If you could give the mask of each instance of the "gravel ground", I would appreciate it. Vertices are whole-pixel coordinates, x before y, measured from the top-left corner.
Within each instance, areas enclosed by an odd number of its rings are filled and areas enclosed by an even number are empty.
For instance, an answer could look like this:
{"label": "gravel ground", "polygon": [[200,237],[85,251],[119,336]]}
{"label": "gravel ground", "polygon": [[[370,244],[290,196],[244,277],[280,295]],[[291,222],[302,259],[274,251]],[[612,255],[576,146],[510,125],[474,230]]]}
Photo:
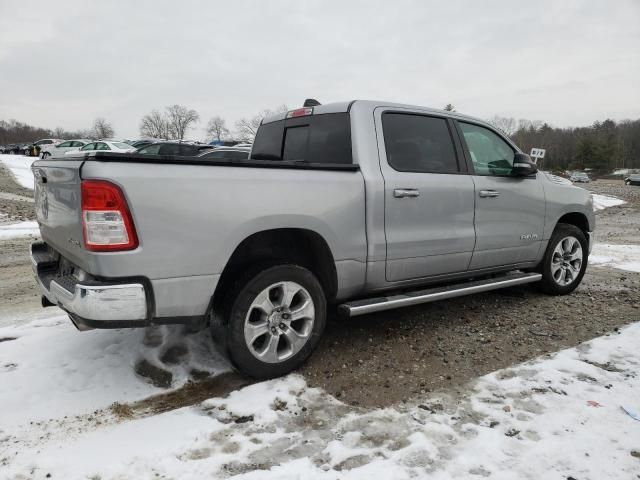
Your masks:
{"label": "gravel ground", "polygon": [[[628,323],[640,320],[640,274],[600,267],[589,267],[581,285],[573,294],[563,297],[550,297],[538,292],[534,286],[525,286],[359,317],[344,321],[331,318],[319,349],[301,370],[310,386],[320,386],[346,403],[367,406],[385,406],[405,401],[413,394],[435,390],[456,388],[471,379],[509,365],[575,345]],[[597,241],[603,243],[640,244],[640,187],[625,186],[621,181],[598,180],[586,186],[595,193],[614,196],[626,200],[626,204],[597,212]]]}
{"label": "gravel ground", "polygon": [[0,161],[0,215],[0,221],[10,223],[28,220],[35,220],[35,214],[33,198],[33,192],[23,187],[16,183],[8,169]]}
{"label": "gravel ground", "polygon": [[[386,406],[405,401],[417,393],[446,389],[455,389],[474,377],[550,352],[575,345],[640,318],[640,274],[592,266],[585,275],[582,285],[569,297],[551,297],[540,294],[531,286],[521,287],[339,321],[335,315],[331,315],[325,336],[318,350],[301,370],[309,385],[322,387],[346,403],[365,406]],[[28,257],[29,239],[0,241],[0,317],[10,323],[42,312]],[[640,244],[640,187],[627,187],[617,181],[596,181],[586,187],[592,191],[625,199],[627,204],[597,212],[599,243]],[[33,203],[0,194],[0,214],[6,214],[12,219],[33,219]],[[27,197],[32,196],[31,192],[17,185],[0,164],[0,192]]]}

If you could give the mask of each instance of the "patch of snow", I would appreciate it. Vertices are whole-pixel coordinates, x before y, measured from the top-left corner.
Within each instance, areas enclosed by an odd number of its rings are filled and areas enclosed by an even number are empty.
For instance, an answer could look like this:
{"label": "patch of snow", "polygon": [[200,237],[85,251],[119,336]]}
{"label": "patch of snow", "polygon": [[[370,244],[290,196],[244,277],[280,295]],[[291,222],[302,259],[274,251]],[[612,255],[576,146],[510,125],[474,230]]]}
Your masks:
{"label": "patch of snow", "polygon": [[[152,329],[132,329],[77,331],[66,315],[57,315],[21,325],[0,328],[0,338],[16,338],[0,344],[0,430],[9,426],[27,425],[31,421],[40,421],[72,415],[82,415],[118,402],[134,401],[165,390],[152,385],[136,374],[134,365],[142,359],[173,373],[173,386],[180,386],[188,380],[190,369],[220,373],[230,368],[214,349],[208,331],[190,335],[181,335],[181,327],[159,327]],[[175,366],[165,366],[159,359],[168,348],[179,344],[184,345],[186,353]]]}
{"label": "patch of snow", "polygon": [[625,201],[616,197],[592,193],[591,195],[593,200],[593,207],[594,211],[598,211],[610,207],[621,205],[626,203]]}
{"label": "patch of snow", "polygon": [[31,170],[31,166],[34,161],[38,159],[37,157],[30,157],[19,155],[0,154],[0,159],[11,172],[14,176],[17,182],[24,187],[30,189],[34,189],[34,178]]}
{"label": "patch of snow", "polygon": [[[130,421],[101,418],[100,424],[60,416],[92,410],[115,400],[133,399],[153,390],[132,376],[131,369],[136,353],[143,349],[141,331],[104,331],[81,333],[63,331],[58,319],[7,329],[0,329],[0,336],[18,337],[0,344],[0,448],[5,445],[2,461],[7,478],[40,478],[49,473],[54,478],[219,478],[261,479],[464,478],[590,478],[607,479],[630,478],[638,471],[638,459],[630,454],[640,446],[640,424],[621,410],[622,405],[638,409],[640,351],[637,347],[640,322],[573,348],[481,377],[459,392],[431,394],[412,406],[371,410],[345,405],[319,389],[309,388],[299,374],[251,385],[222,398],[212,398],[199,405]],[[58,421],[34,423],[44,416]]]}
{"label": "patch of snow", "polygon": [[40,233],[38,223],[34,221],[25,221],[12,224],[0,224],[0,240],[22,237],[33,236],[39,237]]}
{"label": "patch of snow", "polygon": [[602,265],[624,270],[636,272],[640,272],[640,245],[630,245],[600,244],[596,243],[591,254],[589,256],[589,263],[593,265]]}

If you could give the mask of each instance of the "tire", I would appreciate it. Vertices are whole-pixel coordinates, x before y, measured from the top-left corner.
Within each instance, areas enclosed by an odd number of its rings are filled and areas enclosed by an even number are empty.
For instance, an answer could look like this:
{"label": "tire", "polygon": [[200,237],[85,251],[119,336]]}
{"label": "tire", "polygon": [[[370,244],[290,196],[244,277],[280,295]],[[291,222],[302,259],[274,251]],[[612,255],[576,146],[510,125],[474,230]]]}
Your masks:
{"label": "tire", "polygon": [[568,224],[559,223],[556,227],[548,244],[540,270],[543,276],[539,286],[543,292],[552,295],[567,295],[577,288],[583,278],[588,262],[588,243],[584,234],[578,227]]}
{"label": "tire", "polygon": [[43,154],[42,152],[42,159],[45,159],[51,156],[52,155],[48,152],[44,152]]}
{"label": "tire", "polygon": [[[316,348],[326,325],[326,300],[324,292],[316,276],[305,268],[290,264],[257,267],[249,271],[238,280],[226,296],[227,310],[223,312],[223,320],[226,324],[224,343],[229,357],[236,368],[246,375],[258,379],[267,379],[282,376],[301,366]],[[212,334],[216,333],[212,321]]]}
{"label": "tire", "polygon": [[628,179],[626,182],[625,180],[625,185],[630,186],[631,184],[631,183]]}

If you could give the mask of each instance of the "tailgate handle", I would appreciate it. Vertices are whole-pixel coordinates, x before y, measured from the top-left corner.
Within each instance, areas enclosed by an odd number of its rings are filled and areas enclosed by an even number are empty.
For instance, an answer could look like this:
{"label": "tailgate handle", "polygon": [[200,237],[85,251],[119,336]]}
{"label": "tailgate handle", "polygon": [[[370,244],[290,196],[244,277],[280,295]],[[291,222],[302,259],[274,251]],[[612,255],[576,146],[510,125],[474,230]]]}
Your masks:
{"label": "tailgate handle", "polygon": [[43,176],[40,177],[43,184],[46,184],[47,182],[47,177]]}

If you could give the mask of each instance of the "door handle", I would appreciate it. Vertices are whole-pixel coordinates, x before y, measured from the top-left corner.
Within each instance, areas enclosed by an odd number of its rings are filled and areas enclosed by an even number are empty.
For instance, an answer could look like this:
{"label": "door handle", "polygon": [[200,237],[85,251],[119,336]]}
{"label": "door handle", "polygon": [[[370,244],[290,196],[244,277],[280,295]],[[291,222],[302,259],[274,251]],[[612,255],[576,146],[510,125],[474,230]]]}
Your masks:
{"label": "door handle", "polygon": [[419,190],[410,188],[406,188],[408,189],[394,189],[393,194],[395,198],[403,198],[407,197],[414,198],[419,196],[420,194]]}
{"label": "door handle", "polygon": [[479,196],[483,198],[494,197],[498,197],[500,194],[501,193],[495,190],[482,190],[479,192]]}

